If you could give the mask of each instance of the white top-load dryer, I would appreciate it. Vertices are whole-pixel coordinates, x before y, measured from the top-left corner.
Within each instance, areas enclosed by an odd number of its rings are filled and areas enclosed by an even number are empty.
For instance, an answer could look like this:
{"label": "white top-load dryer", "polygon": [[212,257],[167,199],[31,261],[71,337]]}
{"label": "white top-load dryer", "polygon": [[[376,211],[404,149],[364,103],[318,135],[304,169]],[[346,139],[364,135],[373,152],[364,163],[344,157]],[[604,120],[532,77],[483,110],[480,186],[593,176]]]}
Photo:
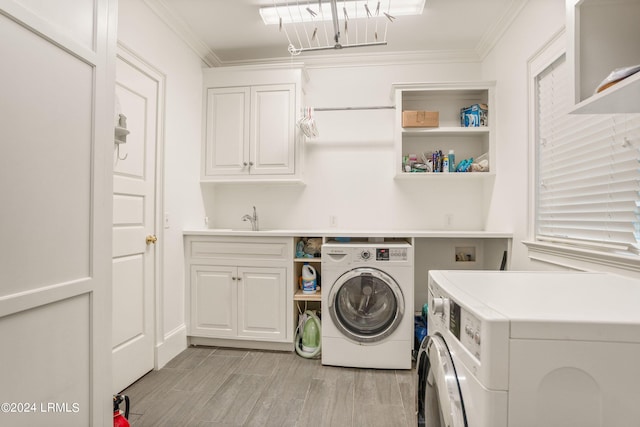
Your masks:
{"label": "white top-load dryer", "polygon": [[428,425],[446,425],[452,427],[640,427],[640,281],[604,273],[546,272],[430,271],[428,288],[429,296],[428,336],[421,346],[417,360],[419,421]]}

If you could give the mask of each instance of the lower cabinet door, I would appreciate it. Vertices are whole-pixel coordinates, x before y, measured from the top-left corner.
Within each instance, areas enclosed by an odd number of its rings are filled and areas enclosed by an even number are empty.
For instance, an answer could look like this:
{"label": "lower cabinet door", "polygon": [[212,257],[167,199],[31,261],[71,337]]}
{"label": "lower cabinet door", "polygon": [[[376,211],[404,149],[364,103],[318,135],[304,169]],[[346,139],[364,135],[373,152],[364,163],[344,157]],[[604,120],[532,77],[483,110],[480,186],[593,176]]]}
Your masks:
{"label": "lower cabinet door", "polygon": [[286,268],[238,267],[238,337],[257,338],[274,341],[284,341],[286,337]]}
{"label": "lower cabinet door", "polygon": [[237,336],[237,319],[238,295],[237,290],[238,278],[237,267],[197,265],[191,265],[191,331],[193,335],[225,338]]}

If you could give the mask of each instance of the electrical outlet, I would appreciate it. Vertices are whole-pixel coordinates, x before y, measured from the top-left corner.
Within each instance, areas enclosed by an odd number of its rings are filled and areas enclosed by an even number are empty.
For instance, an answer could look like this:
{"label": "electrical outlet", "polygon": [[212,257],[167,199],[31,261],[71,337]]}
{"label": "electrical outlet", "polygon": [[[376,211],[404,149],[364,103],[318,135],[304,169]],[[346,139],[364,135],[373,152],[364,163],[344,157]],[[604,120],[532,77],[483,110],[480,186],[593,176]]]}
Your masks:
{"label": "electrical outlet", "polygon": [[329,226],[332,228],[336,228],[337,226],[337,216],[333,215],[330,215],[329,218]]}
{"label": "electrical outlet", "polygon": [[208,227],[209,223],[209,219],[207,215],[206,217],[205,215],[204,220],[205,227]]}
{"label": "electrical outlet", "polygon": [[452,213],[448,213],[446,214],[445,215],[445,228],[452,228],[453,226],[454,216]]}
{"label": "electrical outlet", "polygon": [[170,228],[170,222],[169,213],[167,212],[165,212],[164,217],[164,228],[166,229]]}

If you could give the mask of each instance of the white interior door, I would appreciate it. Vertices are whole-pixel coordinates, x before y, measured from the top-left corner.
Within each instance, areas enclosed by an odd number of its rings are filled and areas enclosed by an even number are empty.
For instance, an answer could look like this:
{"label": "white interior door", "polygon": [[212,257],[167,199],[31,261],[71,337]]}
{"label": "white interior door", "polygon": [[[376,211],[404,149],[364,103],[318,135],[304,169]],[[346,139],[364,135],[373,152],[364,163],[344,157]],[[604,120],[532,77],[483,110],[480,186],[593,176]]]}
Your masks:
{"label": "white interior door", "polygon": [[120,51],[116,63],[116,111],[126,116],[126,128],[130,132],[126,137],[126,143],[119,144],[119,149],[114,150],[113,215],[113,325],[112,341],[113,373],[113,392],[119,392],[154,368],[154,303],[156,250],[155,245],[155,201],[158,104],[158,81],[145,73],[143,64],[137,62],[135,58]]}
{"label": "white interior door", "polygon": [[0,126],[2,130],[0,164],[0,375],[1,426],[51,426],[107,426],[113,423],[110,383],[111,364],[109,340],[111,308],[111,151],[113,144],[113,76],[117,5],[115,0],[62,0],[53,2],[0,0]]}

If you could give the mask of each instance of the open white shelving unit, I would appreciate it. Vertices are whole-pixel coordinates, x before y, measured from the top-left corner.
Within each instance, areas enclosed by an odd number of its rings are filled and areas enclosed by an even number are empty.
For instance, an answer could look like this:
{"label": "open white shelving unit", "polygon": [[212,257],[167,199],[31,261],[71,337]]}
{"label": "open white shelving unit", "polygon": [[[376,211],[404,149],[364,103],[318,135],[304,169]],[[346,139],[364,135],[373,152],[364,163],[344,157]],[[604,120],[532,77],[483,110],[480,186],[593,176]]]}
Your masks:
{"label": "open white shelving unit", "polygon": [[[398,83],[393,85],[393,94],[396,106],[395,149],[394,161],[395,163],[396,179],[419,180],[443,179],[447,180],[462,179],[475,179],[495,176],[495,114],[493,110],[495,82],[457,82],[455,83]],[[445,154],[454,149],[456,164],[465,159],[472,158],[476,159],[486,153],[489,159],[489,172],[458,172],[452,173],[404,172],[402,168],[403,155],[416,154],[419,160],[421,153],[429,153],[440,150]],[[407,110],[437,111],[439,115],[439,126],[431,128],[402,128],[402,112]],[[461,127],[460,122],[460,109],[474,104],[486,104],[488,108],[488,126],[476,127]]]}
{"label": "open white shelving unit", "polygon": [[597,94],[594,93],[599,84],[615,69],[640,64],[640,49],[638,45],[640,38],[640,0],[566,0],[568,45],[567,58],[574,74],[573,99],[575,107],[571,113],[593,114],[640,113],[640,72],[627,78]]}

